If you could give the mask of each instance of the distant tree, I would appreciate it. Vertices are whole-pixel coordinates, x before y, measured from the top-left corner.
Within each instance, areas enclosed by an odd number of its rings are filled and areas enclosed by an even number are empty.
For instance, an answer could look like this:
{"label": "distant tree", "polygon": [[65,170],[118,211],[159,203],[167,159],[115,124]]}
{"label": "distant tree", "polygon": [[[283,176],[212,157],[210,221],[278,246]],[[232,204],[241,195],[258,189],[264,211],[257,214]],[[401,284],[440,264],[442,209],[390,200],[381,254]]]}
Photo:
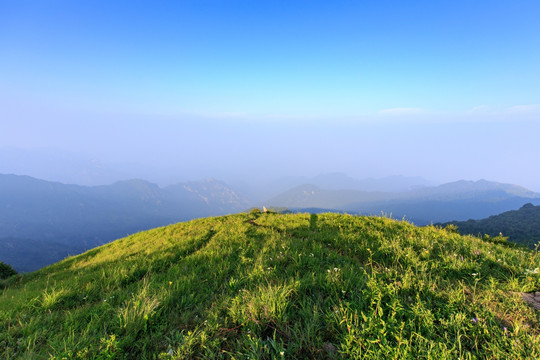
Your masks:
{"label": "distant tree", "polygon": [[13,275],[17,274],[17,273],[10,265],[3,263],[5,262],[0,262],[0,279],[5,279]]}

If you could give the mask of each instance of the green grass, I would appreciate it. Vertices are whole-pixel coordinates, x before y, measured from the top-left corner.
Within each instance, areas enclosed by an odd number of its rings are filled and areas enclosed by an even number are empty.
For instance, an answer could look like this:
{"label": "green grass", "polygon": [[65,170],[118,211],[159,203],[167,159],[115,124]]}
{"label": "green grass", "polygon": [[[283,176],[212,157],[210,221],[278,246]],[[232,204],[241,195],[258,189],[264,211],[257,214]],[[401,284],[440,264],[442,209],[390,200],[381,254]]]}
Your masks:
{"label": "green grass", "polygon": [[506,246],[432,227],[419,228],[407,223],[380,217],[361,217],[333,214],[259,214],[255,212],[181,223],[133,235],[32,273],[2,280],[0,294],[0,359],[269,359],[324,358],[347,359],[540,359],[539,314],[522,301],[518,293],[540,290],[540,275],[533,270],[540,267],[540,258],[536,252]]}

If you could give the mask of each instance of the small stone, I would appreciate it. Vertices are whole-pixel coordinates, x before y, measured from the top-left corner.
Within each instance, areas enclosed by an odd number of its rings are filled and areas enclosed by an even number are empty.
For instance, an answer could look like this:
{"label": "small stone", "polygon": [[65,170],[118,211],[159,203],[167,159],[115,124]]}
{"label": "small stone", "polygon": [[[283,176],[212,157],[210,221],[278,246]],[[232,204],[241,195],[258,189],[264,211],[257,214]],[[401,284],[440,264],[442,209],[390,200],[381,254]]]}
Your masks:
{"label": "small stone", "polygon": [[336,354],[337,348],[332,344],[333,343],[328,342],[324,343],[323,347],[325,351],[328,355],[333,356]]}
{"label": "small stone", "polygon": [[524,301],[533,306],[536,310],[540,310],[540,298],[537,299],[533,293],[519,293]]}

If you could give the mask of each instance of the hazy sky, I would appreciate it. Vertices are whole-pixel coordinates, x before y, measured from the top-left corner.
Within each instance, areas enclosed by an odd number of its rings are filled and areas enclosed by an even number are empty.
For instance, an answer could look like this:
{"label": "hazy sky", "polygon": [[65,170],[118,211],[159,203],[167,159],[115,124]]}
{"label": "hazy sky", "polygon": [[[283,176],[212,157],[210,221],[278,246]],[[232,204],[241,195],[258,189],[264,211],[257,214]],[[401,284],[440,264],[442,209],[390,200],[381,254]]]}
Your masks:
{"label": "hazy sky", "polygon": [[520,184],[540,192],[540,1],[228,1],[46,1],[0,0],[0,148],[38,149],[49,148],[80,154],[108,163],[140,163],[151,180],[157,173],[181,180],[212,176],[220,178],[302,175],[339,171],[358,177],[400,174],[441,181],[486,179]]}

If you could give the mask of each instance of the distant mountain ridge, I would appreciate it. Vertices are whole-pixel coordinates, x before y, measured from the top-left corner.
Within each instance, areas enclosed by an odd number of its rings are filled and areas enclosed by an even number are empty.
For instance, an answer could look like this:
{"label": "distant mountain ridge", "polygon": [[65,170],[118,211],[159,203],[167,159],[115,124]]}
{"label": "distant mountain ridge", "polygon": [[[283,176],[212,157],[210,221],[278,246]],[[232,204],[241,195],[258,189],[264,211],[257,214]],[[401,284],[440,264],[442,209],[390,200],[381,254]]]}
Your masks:
{"label": "distant mountain ridge", "polygon": [[9,174],[13,173],[29,175],[35,178],[74,184],[93,186],[112,183],[120,179],[145,177],[143,175],[155,173],[156,169],[141,164],[119,163],[107,163],[88,155],[51,148],[24,149],[13,147],[0,146],[0,174]]}
{"label": "distant mountain ridge", "polygon": [[535,206],[531,203],[527,203],[517,210],[512,210],[480,220],[454,221],[440,225],[445,226],[450,224],[458,226],[458,231],[462,234],[469,234],[477,236],[489,235],[493,237],[502,233],[510,241],[533,248],[540,243],[540,206]]}
{"label": "distant mountain ridge", "polygon": [[444,184],[434,187],[429,187],[413,191],[409,195],[410,197],[419,198],[443,200],[447,197],[454,199],[458,196],[462,198],[467,198],[472,196],[476,196],[480,193],[495,192],[499,191],[504,194],[527,198],[540,198],[540,193],[536,193],[530,190],[518,185],[493,182],[482,179],[477,181],[473,181],[461,180]]}
{"label": "distant mountain ridge", "polygon": [[320,208],[353,213],[374,214],[386,213],[399,218],[405,217],[420,225],[425,225],[431,223],[485,217],[516,208],[528,202],[540,204],[540,194],[531,191],[518,185],[497,183],[484,180],[474,181],[462,180],[433,187],[427,187],[394,193],[390,192],[371,192],[352,190],[326,190],[310,184],[306,184],[287,191],[267,201],[268,205],[278,207],[287,207],[292,209],[305,208]]}
{"label": "distant mountain ridge", "polygon": [[[36,262],[34,268],[21,258],[17,243],[14,239],[20,239],[19,244],[21,248],[40,250],[40,244],[47,248],[47,243],[61,244],[64,248],[54,252],[47,250],[43,254],[56,254],[77,253],[116,239],[127,234],[194,218],[220,215],[242,211],[249,207],[249,202],[241,197],[224,183],[213,179],[183,183],[161,188],[155,184],[139,179],[117,182],[113,184],[92,187],[66,184],[41,180],[27,176],[11,175],[0,175],[0,249],[4,245],[4,251],[0,253],[0,261],[8,262],[19,271],[29,271],[37,269],[37,265],[45,262]],[[52,255],[45,263],[51,263],[61,258]],[[34,247],[27,246],[28,241],[34,241]],[[10,239],[10,248],[6,247],[7,239]],[[21,260],[14,261],[14,257]]]}
{"label": "distant mountain ridge", "polygon": [[293,188],[307,184],[312,185],[325,190],[352,190],[368,192],[400,192],[434,185],[433,183],[420,177],[409,177],[398,175],[390,176],[379,178],[369,178],[357,179],[343,173],[336,172],[334,173],[324,173],[313,177],[301,176],[293,176],[276,179],[263,184],[262,189],[258,189],[256,197],[262,200],[267,200]]}
{"label": "distant mountain ridge", "polygon": [[[419,225],[457,220],[479,219],[518,208],[526,203],[540,204],[540,195],[517,185],[496,183],[484,180],[476,181],[463,180],[437,186],[417,185],[402,191],[373,191],[342,189],[346,185],[363,183],[342,174],[326,174],[315,178],[321,184],[328,183],[335,189],[326,189],[310,184],[299,185],[267,200],[253,201],[238,192],[224,182],[213,179],[185,182],[162,187],[144,180],[136,179],[115,182],[111,185],[83,186],[58,183],[17,175],[0,175],[0,260],[10,264],[19,271],[31,271],[58,260],[69,254],[75,254],[135,232],[196,218],[241,212],[256,204],[279,208],[285,207],[295,212],[321,212],[328,211],[375,215],[386,214],[396,218],[405,218]],[[395,184],[395,189],[418,181],[414,178],[393,177],[380,180]],[[384,183],[381,188],[389,188]]]}

